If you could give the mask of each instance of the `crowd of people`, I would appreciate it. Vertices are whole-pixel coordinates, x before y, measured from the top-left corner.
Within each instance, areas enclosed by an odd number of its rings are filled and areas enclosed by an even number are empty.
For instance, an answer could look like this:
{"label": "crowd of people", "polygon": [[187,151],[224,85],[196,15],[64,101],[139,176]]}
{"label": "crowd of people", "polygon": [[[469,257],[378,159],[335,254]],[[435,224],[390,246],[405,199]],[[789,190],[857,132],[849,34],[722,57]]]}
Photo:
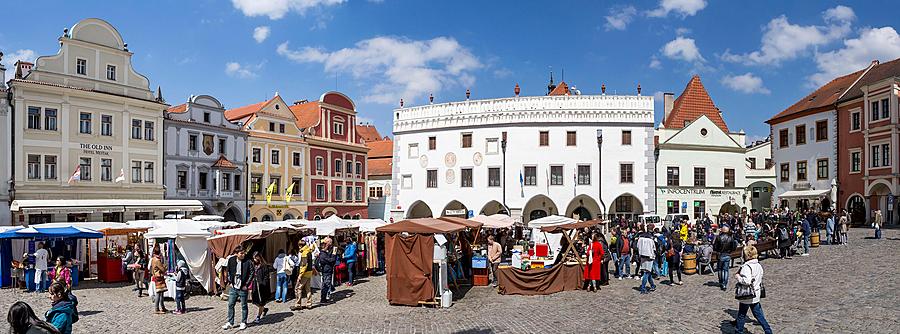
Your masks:
{"label": "crowd of people", "polygon": [[[728,290],[734,253],[743,260],[734,277],[736,292],[745,291],[747,295],[739,299],[738,316],[733,323],[738,333],[742,333],[747,313],[751,311],[766,333],[771,333],[760,303],[765,296],[763,269],[757,258],[764,252],[770,257],[789,259],[795,255],[808,256],[812,238],[825,230],[821,243],[848,245],[849,216],[846,211],[840,213],[775,209],[764,213],[722,214],[714,220],[708,215],[691,222],[676,220],[670,223],[648,223],[617,217],[602,229],[597,227],[583,229],[572,247],[586,259],[584,270],[584,290],[597,291],[610,284],[610,278],[640,280],[639,293],[644,294],[655,292],[656,281],[668,276],[668,285],[682,286],[682,271],[715,267],[719,289]],[[312,278],[320,277],[319,305],[329,304],[336,285],[343,282],[335,276],[336,268],[347,268],[346,285],[354,285],[355,265],[359,251],[354,238],[339,239],[336,244],[331,237],[319,239],[314,236],[302,237],[288,253],[280,249],[271,265],[259,250],[252,251],[239,246],[217,266],[217,284],[227,302],[227,319],[223,329],[248,327],[248,302],[256,306],[255,324],[267,316],[269,302],[286,303],[293,296],[292,312],[312,307]],[[71,333],[73,323],[78,322],[77,299],[71,292],[73,275],[65,259],[58,256],[50,267],[51,252],[40,241],[31,255],[34,259],[36,291],[49,293],[52,307],[41,321],[27,303],[17,302],[9,309],[8,320],[14,333]],[[147,257],[139,246],[129,249],[123,259],[123,265],[134,282],[134,289],[140,298],[153,283],[153,303],[156,314],[170,313],[165,304],[166,282],[169,269],[157,244]],[[507,229],[487,232],[484,244],[495,287],[497,268],[514,246],[530,247],[523,233]],[[178,260],[174,270],[175,306],[174,315],[187,312],[185,301],[191,274],[184,260]],[[875,210],[872,223],[876,238],[880,238],[883,216]],[[240,302],[241,322],[235,322],[235,308]],[[696,259],[691,268],[686,268],[685,256]],[[274,290],[269,285],[269,275],[276,277]]]}

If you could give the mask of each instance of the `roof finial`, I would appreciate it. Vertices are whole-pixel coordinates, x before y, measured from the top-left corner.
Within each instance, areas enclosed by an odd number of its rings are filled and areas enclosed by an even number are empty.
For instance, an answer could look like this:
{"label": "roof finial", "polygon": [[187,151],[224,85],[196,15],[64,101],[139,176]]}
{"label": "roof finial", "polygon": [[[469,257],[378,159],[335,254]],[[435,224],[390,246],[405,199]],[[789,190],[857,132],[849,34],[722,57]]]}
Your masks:
{"label": "roof finial", "polygon": [[69,37],[69,30],[68,28],[64,28],[64,33],[62,37]]}
{"label": "roof finial", "polygon": [[466,100],[469,100],[470,98],[471,93],[469,88],[467,88],[466,93]]}
{"label": "roof finial", "polygon": [[640,96],[641,94],[642,89],[640,83],[638,83],[637,88],[637,95]]}
{"label": "roof finial", "polygon": [[156,98],[155,100],[160,103],[165,103],[165,101],[162,95],[161,88],[161,86],[158,86],[156,94]]}
{"label": "roof finial", "polygon": [[429,97],[429,103],[432,104],[433,104],[434,98],[433,94],[430,94]]}
{"label": "roof finial", "polygon": [[553,75],[552,66],[550,66],[550,80],[548,86],[548,94],[553,91],[556,87],[556,86],[554,83]]}
{"label": "roof finial", "polygon": [[601,94],[604,95],[605,95],[606,89],[606,88],[605,84],[602,84],[601,87]]}
{"label": "roof finial", "polygon": [[514,90],[515,96],[518,97],[520,93],[520,87],[518,83],[516,83]]}
{"label": "roof finial", "polygon": [[402,98],[401,98],[399,102],[401,108],[403,108],[404,104],[404,102]]}
{"label": "roof finial", "polygon": [[279,96],[279,92],[277,90],[274,94],[274,96]]}

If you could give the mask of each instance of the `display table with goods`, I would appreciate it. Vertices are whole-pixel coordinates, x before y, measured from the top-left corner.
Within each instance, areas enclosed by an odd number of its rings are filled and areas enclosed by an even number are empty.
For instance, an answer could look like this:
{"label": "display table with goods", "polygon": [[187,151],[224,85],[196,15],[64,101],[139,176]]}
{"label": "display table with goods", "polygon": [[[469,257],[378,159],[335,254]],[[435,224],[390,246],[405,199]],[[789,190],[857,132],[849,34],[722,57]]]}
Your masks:
{"label": "display table with goods", "polygon": [[122,258],[114,255],[109,254],[106,252],[102,252],[98,254],[97,260],[98,280],[108,283],[123,282],[127,280],[123,269]]}
{"label": "display table with goods", "polygon": [[575,250],[575,241],[580,239],[580,229],[592,227],[599,224],[600,220],[592,220],[541,227],[540,231],[544,233],[561,233],[566,242],[566,246],[556,255],[563,258],[554,260],[551,253],[545,245],[539,244],[527,254],[514,254],[512,263],[521,264],[517,267],[511,266],[503,266],[498,272],[499,294],[543,295],[566,291],[581,289],[584,281],[583,273],[585,262]]}

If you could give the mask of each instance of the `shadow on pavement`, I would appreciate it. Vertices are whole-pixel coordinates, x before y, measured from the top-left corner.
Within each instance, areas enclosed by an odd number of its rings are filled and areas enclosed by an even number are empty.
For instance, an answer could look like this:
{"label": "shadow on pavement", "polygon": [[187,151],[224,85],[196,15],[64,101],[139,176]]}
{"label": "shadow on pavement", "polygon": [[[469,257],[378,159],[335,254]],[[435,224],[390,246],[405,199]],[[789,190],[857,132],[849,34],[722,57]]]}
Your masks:
{"label": "shadow on pavement", "polygon": [[490,329],[482,328],[476,328],[474,329],[470,329],[454,332],[454,334],[483,334],[494,333],[494,331]]}
{"label": "shadow on pavement", "polygon": [[193,308],[187,308],[186,311],[189,312],[201,312],[211,310],[214,308],[212,307],[205,307],[203,308],[199,307],[195,307]]}
{"label": "shadow on pavement", "polygon": [[263,318],[259,322],[260,325],[273,324],[278,323],[283,321],[287,318],[293,316],[293,312],[287,311],[289,312],[283,312],[268,314]]}
{"label": "shadow on pavement", "polygon": [[101,313],[104,311],[95,311],[91,310],[93,311],[79,311],[78,314],[80,316],[89,316]]}

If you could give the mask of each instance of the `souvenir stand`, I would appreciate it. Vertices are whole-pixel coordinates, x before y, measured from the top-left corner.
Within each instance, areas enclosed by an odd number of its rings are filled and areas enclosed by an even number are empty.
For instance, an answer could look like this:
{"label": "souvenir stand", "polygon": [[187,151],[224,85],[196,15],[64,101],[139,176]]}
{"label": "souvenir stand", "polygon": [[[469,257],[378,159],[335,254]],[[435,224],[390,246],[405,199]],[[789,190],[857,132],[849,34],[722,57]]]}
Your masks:
{"label": "souvenir stand", "polygon": [[[354,225],[352,220],[347,220],[340,218],[335,215],[333,215],[321,220],[289,220],[284,222],[315,229],[315,234],[317,237],[317,244],[326,237],[332,238],[333,246],[338,247],[341,240],[353,239],[358,241],[360,228]],[[335,271],[334,275],[335,285],[339,285],[343,278],[347,277],[346,270],[346,265],[339,264],[335,267]],[[311,281],[311,287],[316,289],[321,288],[321,279],[317,272]],[[318,245],[316,245],[316,250],[313,255],[318,256]],[[343,254],[336,254],[340,259]]]}
{"label": "souvenir stand", "polygon": [[[560,234],[566,241],[567,246],[561,250],[558,256],[564,256],[558,265],[540,268],[526,269],[509,267],[501,268],[498,273],[499,289],[500,294],[543,295],[564,291],[577,290],[582,287],[584,263],[580,255],[575,250],[575,240],[580,239],[580,229],[596,226],[602,222],[599,220],[592,220],[545,226],[540,228],[540,233]],[[522,259],[524,268],[530,268],[528,257]]]}
{"label": "souvenir stand", "polygon": [[482,227],[481,223],[469,221],[452,221],[430,218],[404,220],[377,228],[377,232],[385,234],[385,252],[387,280],[387,297],[390,304],[416,306],[422,304],[449,307],[452,301],[452,295],[447,284],[446,261],[448,235],[462,232],[469,226],[476,229]]}
{"label": "souvenir stand", "polygon": [[[79,240],[102,238],[103,234],[94,230],[82,227],[56,224],[49,226],[45,224],[35,224],[28,227],[21,226],[14,228],[6,229],[0,234],[0,238],[5,244],[9,244],[8,240],[19,239],[29,239],[26,252],[30,254],[34,253],[37,241],[43,241],[49,243],[52,257],[63,256],[70,260],[69,265],[72,269],[73,286],[77,286],[82,268],[78,260],[84,255],[84,249],[80,245]],[[33,291],[34,278],[33,257],[23,259],[22,263],[31,263],[22,268],[27,287]],[[11,264],[13,258],[12,247],[2,246],[0,250],[0,263]],[[10,286],[12,282],[7,271],[0,280],[5,283],[4,287]],[[47,266],[53,266],[53,259]]]}
{"label": "souvenir stand", "polygon": [[379,241],[379,236],[376,232],[376,228],[387,225],[386,221],[379,219],[359,219],[349,221],[352,225],[358,227],[361,235],[358,244],[360,255],[357,262],[357,269],[366,271],[370,275],[374,272],[383,268],[383,258],[379,255],[380,249],[378,248],[383,248],[383,240]]}
{"label": "souvenir stand", "polygon": [[[515,220],[506,215],[500,214],[489,215],[491,216],[479,215],[470,220],[483,223],[483,228],[488,229],[509,229],[515,226]],[[487,259],[486,255],[475,255],[472,259],[471,265],[474,285],[481,286],[486,286],[489,282],[489,271],[487,267]]]}
{"label": "souvenir stand", "polygon": [[[177,259],[184,259],[194,279],[198,281],[204,289],[209,290],[213,283],[212,274],[212,268],[206,239],[214,234],[211,231],[233,224],[228,223],[197,221],[181,219],[170,220],[129,222],[129,225],[136,226],[148,225],[153,227],[143,236],[148,242],[148,248],[153,247],[153,244],[159,244],[168,268],[167,282],[168,290],[164,296],[174,298],[174,272]],[[154,284],[149,284],[149,293],[153,296]]]}
{"label": "souvenir stand", "polygon": [[[312,228],[300,227],[284,222],[256,222],[239,228],[216,231],[215,235],[207,238],[207,244],[212,256],[211,262],[216,263],[221,259],[227,258],[237,246],[250,242],[260,241],[265,245],[260,249],[246,248],[248,256],[254,251],[261,251],[264,257],[271,263],[279,250],[287,250],[289,236],[312,230]],[[206,290],[214,293],[218,290],[215,284],[211,284]],[[274,292],[276,285],[273,281],[270,285]]]}
{"label": "souvenir stand", "polygon": [[447,262],[449,269],[449,280],[458,288],[459,284],[468,284],[482,286],[487,286],[487,268],[474,268],[472,274],[472,281],[468,281],[465,277],[469,274],[463,266],[463,263],[473,263],[472,260],[478,257],[475,253],[475,249],[480,236],[482,227],[485,227],[483,222],[456,217],[440,217],[439,219],[462,225],[470,229],[457,234],[451,235],[450,238],[453,242],[448,245],[448,251]]}

